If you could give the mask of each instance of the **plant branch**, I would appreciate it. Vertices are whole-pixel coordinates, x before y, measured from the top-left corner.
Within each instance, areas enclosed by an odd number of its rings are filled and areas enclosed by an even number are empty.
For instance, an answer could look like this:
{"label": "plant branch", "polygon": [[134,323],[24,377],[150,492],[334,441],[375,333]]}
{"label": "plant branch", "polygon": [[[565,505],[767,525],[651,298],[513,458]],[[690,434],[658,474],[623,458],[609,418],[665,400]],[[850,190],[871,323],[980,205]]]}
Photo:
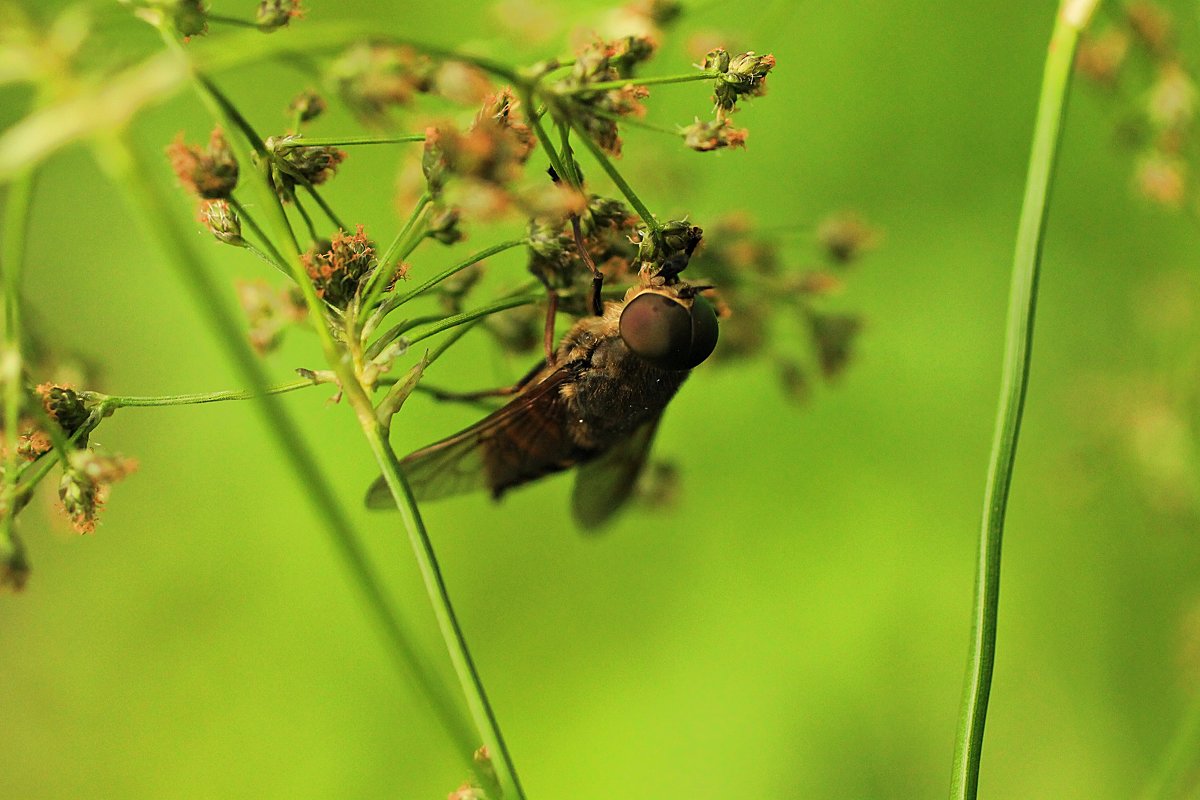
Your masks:
{"label": "plant branch", "polygon": [[[276,396],[264,393],[269,389],[263,367],[242,341],[239,324],[224,304],[215,300],[220,292],[191,246],[191,240],[169,211],[170,205],[145,176],[148,169],[137,161],[137,153],[122,141],[112,141],[99,160],[110,171],[144,222],[148,234],[156,239],[178,270],[180,277],[192,292],[237,371],[254,390],[263,395],[256,407],[261,410],[265,423],[284,453],[307,497],[320,517],[389,643],[397,664],[413,677],[432,704],[439,719],[460,746],[472,740],[435,672],[412,643],[414,638],[387,597],[353,527],[326,480],[301,431]],[[263,178],[262,191],[275,196]]]}
{"label": "plant branch", "polygon": [[104,408],[158,407],[203,404],[226,401],[251,399],[269,395],[282,394],[321,384],[307,377],[296,381],[270,386],[263,392],[244,389],[162,396],[114,396],[89,392],[83,393],[85,400],[99,405]]}
{"label": "plant branch", "polygon": [[439,322],[434,324],[407,340],[409,346],[439,333],[496,313],[516,307],[533,304],[545,300],[544,295],[538,294],[524,294],[501,299],[468,311],[448,317]]}
{"label": "plant branch", "polygon": [[971,644],[956,743],[950,796],[955,800],[967,800],[977,797],[979,772],[995,654],[999,599],[1002,537],[1029,372],[1038,276],[1051,185],[1078,36],[1097,0],[1067,0],[1061,6],[1048,49],[1013,262],[1001,390],[984,499],[972,617]]}
{"label": "plant branch", "polygon": [[565,90],[559,90],[554,93],[564,96],[582,95],[590,93],[621,89],[630,86],[644,86],[674,84],[706,80],[710,80],[717,77],[719,73],[710,70],[706,71],[668,76],[620,79],[616,80],[592,83]]}
{"label": "plant branch", "polygon": [[425,142],[425,134],[402,134],[404,135],[386,136],[311,137],[298,135],[278,140],[275,146],[279,149],[286,149],[302,147],[339,147],[363,145],[407,143]]}

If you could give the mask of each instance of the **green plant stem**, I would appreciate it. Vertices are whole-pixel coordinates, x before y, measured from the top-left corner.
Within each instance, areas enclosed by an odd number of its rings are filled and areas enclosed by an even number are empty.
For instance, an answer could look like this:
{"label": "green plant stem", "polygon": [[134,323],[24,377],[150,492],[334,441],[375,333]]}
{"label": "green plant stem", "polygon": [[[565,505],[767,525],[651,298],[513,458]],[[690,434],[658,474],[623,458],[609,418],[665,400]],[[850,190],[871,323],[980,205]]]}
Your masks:
{"label": "green plant stem", "polygon": [[408,339],[409,346],[439,333],[496,313],[509,309],[521,306],[534,304],[545,299],[544,295],[538,294],[524,294],[501,299],[468,311],[448,317],[439,322],[434,324]]}
{"label": "green plant stem", "polygon": [[288,277],[292,278],[291,273],[283,262],[283,258],[276,247],[243,205],[238,202],[234,197],[230,196],[228,201],[242,223],[243,222],[258,239],[265,252],[260,252],[255,248],[247,247],[266,262],[280,271]]}
{"label": "green plant stem", "polygon": [[[542,115],[530,115],[529,120],[537,138],[546,154],[552,168],[561,179],[568,180],[569,176],[567,170],[542,123]],[[528,89],[521,95],[526,108],[532,109],[537,107],[532,89]]]}
{"label": "green plant stem", "polygon": [[22,324],[20,304],[20,291],[33,186],[33,171],[27,169],[10,186],[5,208],[0,246],[0,266],[3,272],[4,300],[4,347],[0,352],[0,380],[3,384],[5,461],[4,485],[0,497],[0,563],[8,564],[21,548],[15,529],[15,506],[17,497],[19,425],[22,398],[23,362]]}
{"label": "green plant stem", "polygon": [[[170,205],[145,176],[148,169],[137,161],[137,152],[121,141],[112,141],[99,160],[111,173],[145,223],[148,234],[158,240],[207,317],[232,363],[247,383],[263,396],[258,406],[268,427],[287,459],[314,510],[332,536],[333,541],[388,640],[397,664],[414,679],[455,741],[465,746],[473,740],[446,694],[437,674],[412,644],[413,636],[381,588],[381,584],[350,522],[329,487],[301,432],[276,396],[270,394],[262,365],[243,343],[239,324],[224,304],[214,300],[221,294],[191,246],[191,237],[185,233],[169,211]],[[264,189],[274,197],[274,191],[264,185]]]}
{"label": "green plant stem", "polygon": [[385,429],[377,423],[369,429],[364,428],[385,480],[404,521],[427,591],[433,600],[434,612],[470,710],[487,747],[504,798],[508,800],[524,800],[525,796],[506,743],[457,619],[431,543],[397,458],[388,442]]}
{"label": "green plant stem", "polygon": [[96,393],[87,393],[94,402],[106,408],[159,407],[202,404],[226,401],[251,399],[267,395],[282,394],[322,384],[306,378],[287,383],[270,386],[263,392],[244,389],[162,396],[115,396]]}
{"label": "green plant stem", "polygon": [[403,135],[388,136],[308,137],[299,135],[281,140],[276,143],[277,148],[284,149],[302,147],[337,147],[365,145],[408,143],[425,142],[425,134],[405,134]]}
{"label": "green plant stem", "polygon": [[[201,73],[195,72],[195,79],[203,88],[207,94],[220,107],[220,115],[226,122],[239,130],[245,138],[247,142],[265,163],[270,161],[270,154],[263,139],[236,106],[217,88],[215,84]],[[242,168],[247,168],[252,160],[246,158],[246,163],[242,164]]]}
{"label": "green plant stem", "polygon": [[458,263],[431,277],[407,292],[391,297],[382,307],[385,315],[401,307],[456,274],[489,258],[507,250],[527,244],[528,239],[515,239],[496,244],[475,253]]}
{"label": "green plant stem", "polygon": [[557,127],[559,131],[561,147],[560,155],[568,174],[563,177],[573,186],[580,191],[583,186],[583,179],[574,156],[574,152],[570,144],[570,127],[562,121],[557,121]]}
{"label": "green plant stem", "polygon": [[393,272],[390,265],[400,258],[404,258],[400,254],[407,241],[433,199],[429,192],[425,192],[419,198],[405,224],[378,260],[378,265],[362,294],[363,298],[361,308],[368,313],[386,289]]}
{"label": "green plant stem", "polygon": [[[48,474],[55,464],[61,463],[60,459],[47,458],[43,455],[38,457],[33,463],[27,464],[25,469],[21,473],[21,477],[28,476],[17,489],[15,500],[19,500],[33,491],[40,482]],[[75,444],[91,433],[100,422],[100,414],[92,414],[81,427],[66,440],[66,445],[68,449],[74,448]]]}
{"label": "green plant stem", "polygon": [[706,80],[710,80],[719,76],[716,71],[705,71],[668,76],[623,79],[593,83],[559,92],[558,94],[566,96],[577,95],[624,88],[628,86],[645,86],[674,84]]}
{"label": "green plant stem", "polygon": [[985,492],[972,615],[971,642],[952,772],[951,799],[976,798],[985,724],[994,664],[999,601],[1002,536],[1029,371],[1038,275],[1052,177],[1079,32],[1095,4],[1095,0],[1066,0],[1060,9],[1048,49],[1013,262],[1001,390]]}
{"label": "green plant stem", "polygon": [[[284,243],[288,260],[308,306],[327,361],[340,379],[344,395],[354,411],[381,470],[387,478],[407,531],[442,635],[478,731],[492,754],[492,763],[502,787],[510,798],[523,799],[516,772],[463,637],[443,582],[433,549],[425,532],[419,512],[399,470],[398,461],[376,416],[375,407],[349,361],[338,347],[328,326],[322,324],[324,309],[311,282],[306,277],[298,248],[293,239]],[[286,217],[265,173],[260,170],[253,183],[265,203],[274,202],[271,207],[275,228],[282,234],[286,227]],[[198,83],[204,101],[217,116],[226,118],[236,111],[213,84],[201,77]],[[450,732],[459,733],[458,716],[440,716]],[[421,687],[439,701],[443,698],[437,685],[423,683]],[[178,50],[178,42],[164,32],[168,45]],[[445,711],[444,703],[438,702],[438,711]],[[245,145],[238,141],[235,152]]]}
{"label": "green plant stem", "polygon": [[305,183],[304,188],[317,203],[325,214],[328,219],[333,223],[335,227],[343,231],[349,232],[351,230],[341,220],[332,208],[313,185]]}
{"label": "green plant stem", "polygon": [[587,134],[573,118],[569,123],[580,139],[610,178],[637,212],[647,226],[651,235],[657,238],[662,227],[645,204],[641,200],[604,152]]}
{"label": "green plant stem", "polygon": [[238,18],[215,14],[207,13],[205,18],[210,22],[214,22],[231,26],[258,30],[258,26],[255,22]]}
{"label": "green plant stem", "polygon": [[314,245],[319,242],[321,238],[314,225],[313,221],[297,195],[293,192],[291,199],[295,208],[302,219],[309,234],[310,238]]}

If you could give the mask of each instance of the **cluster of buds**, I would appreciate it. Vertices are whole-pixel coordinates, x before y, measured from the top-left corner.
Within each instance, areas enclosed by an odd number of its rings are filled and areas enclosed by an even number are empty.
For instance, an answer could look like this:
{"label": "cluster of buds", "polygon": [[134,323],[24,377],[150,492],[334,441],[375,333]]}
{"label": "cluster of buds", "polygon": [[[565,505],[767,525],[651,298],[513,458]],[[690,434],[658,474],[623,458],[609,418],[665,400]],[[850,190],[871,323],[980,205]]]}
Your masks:
{"label": "cluster of buds", "polygon": [[246,243],[242,236],[242,231],[240,219],[228,201],[224,199],[203,200],[199,207],[199,220],[219,242],[242,248]]}
{"label": "cluster of buds", "polygon": [[654,280],[669,284],[676,282],[680,272],[687,267],[693,254],[699,246],[703,238],[703,230],[685,220],[674,220],[666,223],[659,230],[656,236],[645,236],[639,240],[638,257],[642,279],[647,281]]}
{"label": "cluster of buds", "polygon": [[[35,399],[40,401],[46,417],[61,429],[64,436],[70,440],[89,420],[91,412],[78,392],[67,386],[46,383],[38,386],[34,389]],[[38,417],[26,414],[20,421],[17,443],[17,456],[23,460],[33,461],[52,450],[52,441]]]}
{"label": "cluster of buds", "polygon": [[758,55],[750,51],[733,57],[722,48],[716,48],[707,54],[702,64],[703,69],[716,72],[713,98],[718,119],[736,110],[738,100],[743,97],[755,97],[765,95],[767,74],[775,67],[776,61],[773,55]]}
{"label": "cluster of buds", "polygon": [[72,526],[78,533],[85,534],[94,532],[98,514],[105,502],[112,484],[126,477],[137,469],[137,461],[119,456],[101,455],[90,449],[72,451],[60,481],[59,494],[64,509]]}
{"label": "cluster of buds", "polygon": [[[1166,9],[1151,0],[1136,0],[1121,7],[1118,17],[1096,25],[1082,39],[1076,58],[1077,72],[1112,95],[1129,96],[1132,108],[1121,128],[1122,139],[1137,148],[1133,181],[1137,193],[1156,204],[1173,209],[1184,208],[1190,197],[1190,168],[1187,154],[1194,148],[1191,140],[1200,96],[1192,70],[1177,44],[1172,17]],[[1134,56],[1149,64],[1154,79],[1147,85],[1141,83],[1142,70],[1124,69]]]}
{"label": "cluster of buds", "polygon": [[453,176],[502,187],[508,186],[522,176],[524,166],[534,147],[535,139],[529,127],[520,121],[516,111],[518,103],[510,90],[506,88],[489,97],[467,131],[459,131],[452,126],[432,127],[427,130],[422,165],[431,195],[436,198],[441,194],[449,177]]}
{"label": "cluster of buds", "polygon": [[206,147],[185,144],[182,133],[165,149],[172,168],[181,184],[189,192],[202,200],[213,199],[229,199],[238,182],[239,166],[229,145],[219,127],[213,129]]}
{"label": "cluster of buds", "polygon": [[747,130],[735,128],[727,117],[722,117],[704,121],[697,118],[693,124],[682,128],[680,132],[683,136],[686,146],[699,152],[707,152],[724,148],[744,147],[748,134]]}
{"label": "cluster of buds", "polygon": [[645,87],[627,84],[618,88],[588,89],[592,86],[630,77],[636,67],[653,56],[657,47],[654,41],[646,37],[628,36],[612,41],[599,41],[591,43],[578,54],[570,73],[555,84],[555,91],[572,106],[571,113],[601,149],[615,156],[620,154],[622,145],[618,125],[621,117],[642,117],[645,113],[643,102],[649,94]]}
{"label": "cluster of buds", "polygon": [[[339,230],[329,242],[315,245],[300,257],[319,297],[330,306],[343,311],[377,268],[385,268],[377,261],[375,244],[366,236],[363,225],[358,225],[353,235]],[[388,288],[404,275],[404,267],[400,265],[392,269],[389,279]]]}
{"label": "cluster of buds", "polygon": [[389,111],[393,107],[409,105],[415,94],[429,92],[435,87],[436,68],[431,60],[406,46],[374,45],[362,43],[352,47],[331,65],[330,74],[339,94],[349,109],[366,124],[378,127],[387,124]]}
{"label": "cluster of buds", "polygon": [[464,238],[457,226],[464,214],[472,218],[492,219],[514,206],[528,213],[534,213],[543,202],[542,194],[519,191],[518,184],[524,174],[524,168],[535,146],[536,140],[529,126],[522,121],[518,102],[510,89],[506,88],[488,96],[465,132],[448,123],[426,129],[421,167],[427,191],[439,205],[432,220],[429,235],[447,244]]}
{"label": "cluster of buds", "polygon": [[[823,264],[796,271],[784,270],[779,244],[755,232],[746,218],[738,215],[720,221],[711,228],[706,247],[698,251],[692,261],[692,270],[721,288],[709,292],[722,321],[721,338],[714,355],[718,362],[753,356],[770,350],[781,385],[791,399],[804,400],[812,390],[809,376],[814,370],[827,381],[838,377],[852,358],[854,343],[863,325],[858,315],[823,309],[824,298],[841,291],[845,271],[878,242],[878,233],[854,214],[846,213],[829,216],[817,228],[815,242]],[[771,335],[777,316],[797,323],[811,347],[807,358],[775,350],[778,338]]]}
{"label": "cluster of buds", "polygon": [[295,136],[269,137],[265,144],[270,157],[272,181],[281,199],[287,200],[293,197],[296,185],[311,187],[325,183],[335,175],[338,167],[348,157],[345,151],[333,147],[315,146],[295,146]]}

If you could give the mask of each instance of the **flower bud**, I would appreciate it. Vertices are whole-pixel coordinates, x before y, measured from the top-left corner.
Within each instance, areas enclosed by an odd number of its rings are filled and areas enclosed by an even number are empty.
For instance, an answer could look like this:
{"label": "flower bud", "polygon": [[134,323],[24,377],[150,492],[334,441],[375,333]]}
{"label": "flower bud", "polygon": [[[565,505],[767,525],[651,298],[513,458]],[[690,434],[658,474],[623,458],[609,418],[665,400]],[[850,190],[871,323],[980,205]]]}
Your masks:
{"label": "flower bud", "polygon": [[240,220],[228,202],[222,199],[204,201],[201,205],[199,211],[199,219],[218,241],[242,248],[246,243],[241,234],[242,232]]}
{"label": "flower bud", "polygon": [[220,129],[215,127],[205,148],[185,144],[181,133],[173,143],[165,149],[174,172],[185,189],[203,199],[218,199],[230,197],[238,182],[239,166]]}
{"label": "flower bud", "polygon": [[727,118],[701,121],[698,117],[693,124],[681,130],[686,146],[700,152],[706,152],[728,147],[744,147],[748,134],[747,130],[734,128]]}

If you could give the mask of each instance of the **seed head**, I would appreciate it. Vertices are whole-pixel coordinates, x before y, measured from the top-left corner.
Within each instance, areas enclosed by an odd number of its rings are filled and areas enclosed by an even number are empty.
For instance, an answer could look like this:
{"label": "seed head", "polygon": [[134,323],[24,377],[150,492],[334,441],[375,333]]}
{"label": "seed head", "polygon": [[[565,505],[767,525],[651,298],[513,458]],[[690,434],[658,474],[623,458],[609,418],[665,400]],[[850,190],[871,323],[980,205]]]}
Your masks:
{"label": "seed head", "polygon": [[862,328],[862,320],[856,316],[844,314],[827,314],[809,311],[807,315],[812,339],[823,375],[827,379],[835,378],[843,372],[851,357],[853,345]]}
{"label": "seed head", "polygon": [[166,150],[172,168],[184,188],[202,199],[228,199],[237,185],[239,166],[219,127],[213,129],[207,148],[185,144],[182,132]]}
{"label": "seed head", "polygon": [[333,147],[297,147],[288,145],[296,137],[287,136],[279,138],[270,137],[265,144],[271,156],[272,170],[277,190],[283,199],[290,197],[296,185],[316,186],[326,182],[335,175],[338,167],[346,159],[346,152]]}
{"label": "seed head", "polygon": [[102,456],[89,449],[72,452],[60,482],[59,493],[63,506],[74,529],[83,535],[94,532],[98,514],[104,504],[112,484],[137,470],[136,461],[119,456]]}
{"label": "seed head", "polygon": [[839,265],[846,265],[856,260],[865,252],[875,247],[878,243],[879,233],[854,212],[841,212],[826,217],[818,226],[817,239],[820,246],[830,260]]}
{"label": "seed head", "polygon": [[[319,252],[317,245],[301,256],[302,261],[319,297],[336,309],[345,309],[365,281],[378,265],[374,243],[369,240],[364,231],[364,226],[358,225],[355,233],[351,235],[339,230],[323,251]],[[398,277],[398,267],[392,267],[391,283]]]}
{"label": "seed head", "polygon": [[1096,35],[1087,31],[1080,43],[1076,57],[1076,69],[1083,75],[1094,82],[1110,88],[1115,86],[1121,68],[1124,64],[1129,48],[1129,36],[1124,30],[1111,26]]}
{"label": "seed head", "polygon": [[451,245],[463,240],[467,236],[460,227],[461,213],[457,206],[437,206],[430,216],[425,236],[447,245]]}
{"label": "seed head", "polygon": [[11,538],[12,546],[8,551],[0,555],[0,590],[9,590],[13,592],[19,592],[25,587],[31,571],[21,539],[15,533]]}
{"label": "seed head", "polygon": [[255,17],[255,23],[260,31],[267,33],[272,32],[288,25],[291,20],[302,16],[301,0],[261,0],[258,6]]}
{"label": "seed head", "polygon": [[1162,206],[1178,210],[1183,204],[1187,190],[1187,163],[1180,158],[1157,152],[1151,152],[1141,158],[1138,163],[1134,178],[1137,191],[1148,200]]}
{"label": "seed head", "polygon": [[240,220],[228,202],[224,199],[204,200],[199,207],[199,219],[218,241],[242,248],[246,243],[241,234],[242,230]]}
{"label": "seed head", "polygon": [[719,116],[735,110],[738,99],[742,97],[754,97],[763,95],[766,90],[766,80],[768,73],[777,65],[773,55],[757,55],[751,51],[731,57],[724,49],[718,48],[709,53],[704,60],[703,67],[718,73],[714,86],[714,100]]}
{"label": "seed head", "polygon": [[748,134],[747,130],[734,128],[728,118],[720,118],[709,121],[702,121],[697,117],[695,122],[681,130],[686,146],[697,151],[706,152],[728,147],[744,147]]}
{"label": "seed head", "polygon": [[323,97],[311,89],[300,93],[291,101],[288,107],[289,114],[294,117],[298,114],[300,123],[311,121],[324,113],[327,108],[327,104]]}

